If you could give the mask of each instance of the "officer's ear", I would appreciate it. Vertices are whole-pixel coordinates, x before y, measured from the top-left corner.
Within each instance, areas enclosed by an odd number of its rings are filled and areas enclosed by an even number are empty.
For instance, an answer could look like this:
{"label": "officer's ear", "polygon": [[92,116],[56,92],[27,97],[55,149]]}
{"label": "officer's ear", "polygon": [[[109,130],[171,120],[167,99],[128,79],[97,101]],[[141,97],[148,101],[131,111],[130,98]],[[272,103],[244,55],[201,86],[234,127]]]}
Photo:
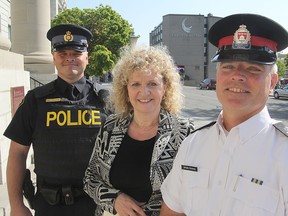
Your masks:
{"label": "officer's ear", "polygon": [[87,66],[89,63],[89,59],[88,52],[86,52],[86,54]]}
{"label": "officer's ear", "polygon": [[270,90],[273,90],[275,87],[278,81],[278,73],[272,73],[271,75],[271,79]]}
{"label": "officer's ear", "polygon": [[53,58],[53,62],[55,62],[55,52],[52,51],[51,53]]}

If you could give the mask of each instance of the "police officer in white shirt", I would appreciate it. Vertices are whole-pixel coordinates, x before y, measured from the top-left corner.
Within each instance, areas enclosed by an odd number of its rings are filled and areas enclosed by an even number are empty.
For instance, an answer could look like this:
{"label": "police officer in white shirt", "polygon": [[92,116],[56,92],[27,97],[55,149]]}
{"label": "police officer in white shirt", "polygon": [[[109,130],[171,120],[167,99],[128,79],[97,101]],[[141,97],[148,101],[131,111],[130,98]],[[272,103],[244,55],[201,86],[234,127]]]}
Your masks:
{"label": "police officer in white shirt", "polygon": [[164,201],[161,210],[160,216],[178,216],[182,215],[193,216],[220,216],[280,216],[288,215],[288,129],[282,122],[278,122],[270,117],[266,104],[269,94],[275,86],[278,80],[276,60],[277,60],[276,52],[283,50],[288,46],[288,33],[282,26],[268,18],[254,14],[236,14],[224,18],[215,23],[210,29],[208,37],[210,42],[219,48],[211,62],[217,62],[217,96],[223,107],[220,113],[216,123],[212,123],[192,134],[185,139],[178,152],[172,169],[162,185],[161,189]]}

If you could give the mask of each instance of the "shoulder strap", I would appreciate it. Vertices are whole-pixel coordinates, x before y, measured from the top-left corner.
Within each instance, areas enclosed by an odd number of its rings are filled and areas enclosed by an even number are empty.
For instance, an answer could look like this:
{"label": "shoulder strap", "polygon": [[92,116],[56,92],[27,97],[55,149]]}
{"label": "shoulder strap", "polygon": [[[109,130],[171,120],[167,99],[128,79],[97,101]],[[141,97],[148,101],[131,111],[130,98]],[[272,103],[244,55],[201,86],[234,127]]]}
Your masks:
{"label": "shoulder strap", "polygon": [[196,133],[195,132],[203,129],[206,128],[213,126],[216,122],[217,121],[213,121],[209,123],[193,131],[192,133]]}
{"label": "shoulder strap", "polygon": [[283,134],[288,137],[288,126],[287,122],[278,122],[272,125],[274,126],[274,127]]}
{"label": "shoulder strap", "polygon": [[98,95],[98,91],[101,89],[99,84],[96,82],[92,81],[88,79],[86,79],[89,84],[93,87],[94,92]]}
{"label": "shoulder strap", "polygon": [[97,94],[100,101],[105,103],[106,105],[108,102],[109,97],[110,93],[109,90],[101,87],[100,84],[96,83],[98,82],[93,82],[89,80],[88,81],[89,83],[93,85],[94,92]]}
{"label": "shoulder strap", "polygon": [[110,92],[108,89],[101,87],[101,85],[96,82],[92,82],[92,81],[87,79],[89,83],[93,86],[93,90],[97,96],[97,97],[99,101],[103,106],[107,114],[111,114],[113,113],[110,106],[109,102]]}

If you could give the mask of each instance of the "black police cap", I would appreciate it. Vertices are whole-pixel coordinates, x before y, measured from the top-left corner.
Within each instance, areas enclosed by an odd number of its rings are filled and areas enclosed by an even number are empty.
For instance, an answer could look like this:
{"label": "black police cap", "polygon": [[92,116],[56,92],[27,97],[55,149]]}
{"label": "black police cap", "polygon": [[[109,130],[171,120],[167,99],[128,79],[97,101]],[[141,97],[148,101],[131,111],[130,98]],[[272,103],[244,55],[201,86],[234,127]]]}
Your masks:
{"label": "black police cap", "polygon": [[87,29],[81,26],[80,26],[73,24],[63,24],[52,27],[47,33],[47,38],[51,41],[52,51],[52,52],[70,49],[85,52],[83,51],[87,51],[88,44],[88,40],[92,37],[92,33]]}
{"label": "black police cap", "polygon": [[235,14],[223,18],[214,24],[210,29],[208,33],[208,41],[218,48],[216,55],[212,58],[211,62],[234,61],[244,61],[265,64],[274,64],[277,59],[276,52],[283,50],[288,46],[288,32],[280,25],[274,21],[266,17],[254,14]]}

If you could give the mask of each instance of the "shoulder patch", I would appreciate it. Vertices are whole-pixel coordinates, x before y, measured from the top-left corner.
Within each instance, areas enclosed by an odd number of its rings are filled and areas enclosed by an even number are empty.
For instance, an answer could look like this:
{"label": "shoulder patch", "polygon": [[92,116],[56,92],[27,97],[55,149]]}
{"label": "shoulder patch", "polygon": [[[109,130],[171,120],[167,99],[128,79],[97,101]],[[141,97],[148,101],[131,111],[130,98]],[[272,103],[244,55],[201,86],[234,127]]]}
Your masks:
{"label": "shoulder patch", "polygon": [[195,132],[203,129],[206,128],[213,126],[216,122],[217,121],[213,121],[199,128],[195,129],[192,133],[194,133]]}
{"label": "shoulder patch", "polygon": [[274,127],[283,134],[288,137],[288,123],[286,122],[279,122],[272,125],[274,126]]}
{"label": "shoulder patch", "polygon": [[41,98],[50,94],[56,91],[55,86],[55,80],[49,83],[34,89],[35,97],[37,98]]}

